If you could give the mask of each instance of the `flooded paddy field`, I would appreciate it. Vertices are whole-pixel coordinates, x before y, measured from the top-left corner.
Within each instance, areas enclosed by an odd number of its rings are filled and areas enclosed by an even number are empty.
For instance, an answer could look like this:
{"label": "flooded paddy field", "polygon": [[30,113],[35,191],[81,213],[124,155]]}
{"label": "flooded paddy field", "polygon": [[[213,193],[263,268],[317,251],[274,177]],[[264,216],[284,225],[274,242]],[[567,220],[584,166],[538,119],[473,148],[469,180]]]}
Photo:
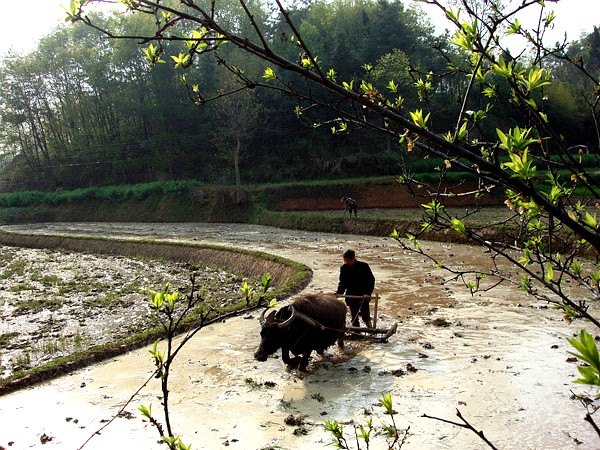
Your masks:
{"label": "flooded paddy field", "polygon": [[[378,430],[391,420],[377,400],[384,394],[391,393],[397,414],[394,419],[401,431],[409,429],[404,449],[478,449],[487,447],[473,432],[422,416],[429,415],[457,421],[456,409],[500,449],[599,449],[598,436],[583,419],[586,410],[571,395],[584,389],[571,382],[578,376],[576,364],[569,359],[567,337],[578,334],[581,324],[566,325],[559,313],[547,305],[533,300],[511,286],[503,286],[471,296],[462,284],[449,280],[448,273],[434,269],[423,257],[401,250],[393,239],[305,232],[236,224],[188,224],[66,223],[1,227],[6,231],[211,243],[264,251],[306,264],[315,272],[307,291],[333,292],[337,284],[341,254],[347,248],[355,248],[358,258],[369,263],[377,279],[376,288],[380,295],[378,321],[381,327],[398,322],[398,332],[386,343],[351,341],[344,352],[332,347],[321,357],[313,357],[309,374],[286,370],[277,356],[261,364],[252,358],[259,341],[258,312],[211,325],[196,335],[178,358],[172,377],[171,396],[172,421],[176,433],[195,449],[260,449],[273,448],[306,449],[325,448],[332,440],[323,423],[327,420],[338,420],[353,440],[353,426],[371,419]],[[79,448],[119,410],[154,371],[147,347],[0,398],[0,447],[20,448],[50,448]],[[125,448],[160,448],[157,432],[141,419],[137,406],[151,404],[157,416],[160,409],[159,382],[151,382],[127,407],[125,413],[87,443],[86,449]],[[429,251],[452,264],[470,267],[486,263],[486,256],[478,248],[437,243],[422,243]],[[385,437],[377,435],[370,448],[385,448]]]}
{"label": "flooded paddy field", "polygon": [[[119,342],[132,335],[161,325],[148,302],[151,291],[161,291],[166,281],[175,289],[187,287],[190,283],[190,274],[193,270],[197,280],[207,289],[207,302],[223,305],[240,301],[239,289],[245,278],[218,268],[182,263],[115,256],[111,257],[46,249],[37,249],[0,246],[0,376],[4,378],[19,370],[35,367],[55,359],[83,351],[87,348]],[[250,280],[250,284],[256,284],[258,280]]]}

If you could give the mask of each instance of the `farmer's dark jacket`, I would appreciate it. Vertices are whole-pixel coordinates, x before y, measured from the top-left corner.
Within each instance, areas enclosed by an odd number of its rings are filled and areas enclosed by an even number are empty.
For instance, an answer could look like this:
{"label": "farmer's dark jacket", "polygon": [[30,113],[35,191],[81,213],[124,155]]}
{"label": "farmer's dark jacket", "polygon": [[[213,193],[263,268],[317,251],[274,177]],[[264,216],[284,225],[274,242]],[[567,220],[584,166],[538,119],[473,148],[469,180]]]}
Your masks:
{"label": "farmer's dark jacket", "polygon": [[375,283],[375,278],[368,264],[356,259],[353,265],[349,265],[345,264],[340,267],[340,271],[339,282],[337,290],[337,294],[356,295],[360,296],[365,295],[371,295],[374,289]]}

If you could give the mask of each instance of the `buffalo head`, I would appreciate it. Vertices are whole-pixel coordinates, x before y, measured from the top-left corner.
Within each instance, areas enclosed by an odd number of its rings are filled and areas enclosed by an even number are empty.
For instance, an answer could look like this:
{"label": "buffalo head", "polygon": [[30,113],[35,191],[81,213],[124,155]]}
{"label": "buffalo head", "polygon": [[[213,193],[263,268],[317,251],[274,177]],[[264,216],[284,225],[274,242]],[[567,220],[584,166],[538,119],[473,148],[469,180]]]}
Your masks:
{"label": "buffalo head", "polygon": [[287,334],[296,316],[294,307],[290,305],[282,308],[278,311],[272,311],[265,319],[266,308],[262,313],[259,320],[262,326],[261,331],[261,341],[258,349],[255,353],[255,359],[262,361],[266,361],[267,357],[281,348]]}

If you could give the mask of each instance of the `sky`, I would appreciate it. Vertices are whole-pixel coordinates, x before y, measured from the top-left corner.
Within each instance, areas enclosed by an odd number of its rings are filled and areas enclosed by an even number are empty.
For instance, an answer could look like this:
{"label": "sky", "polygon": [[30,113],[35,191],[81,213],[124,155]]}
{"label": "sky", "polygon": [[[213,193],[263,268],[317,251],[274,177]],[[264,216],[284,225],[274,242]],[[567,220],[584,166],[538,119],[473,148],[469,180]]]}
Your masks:
{"label": "sky", "polygon": [[49,33],[54,26],[64,21],[66,14],[60,4],[68,5],[70,0],[3,0],[1,9],[3,18],[0,28],[0,54],[4,54],[11,48],[18,51],[28,51],[34,48],[40,38]]}
{"label": "sky", "polygon": [[[40,38],[50,33],[54,27],[64,22],[66,14],[62,6],[68,7],[70,0],[2,0],[1,8],[3,20],[0,26],[0,56],[5,54],[11,48],[20,52],[25,52],[34,49]],[[592,32],[594,25],[600,26],[600,0],[559,0],[557,4],[547,0],[546,5],[557,12],[556,29],[552,44],[557,40],[561,40],[565,30],[570,40],[577,39],[582,32]],[[435,16],[434,21],[441,32],[444,28],[445,20]],[[428,5],[422,5],[425,12],[429,14],[438,10]],[[403,1],[408,4],[407,0]]]}
{"label": "sky", "polygon": [[0,56],[5,54],[11,49],[21,52],[25,52],[33,50],[41,38],[48,34],[57,26],[64,23],[67,16],[65,9],[69,8],[70,0],[2,0],[0,8],[3,20],[0,24]]}

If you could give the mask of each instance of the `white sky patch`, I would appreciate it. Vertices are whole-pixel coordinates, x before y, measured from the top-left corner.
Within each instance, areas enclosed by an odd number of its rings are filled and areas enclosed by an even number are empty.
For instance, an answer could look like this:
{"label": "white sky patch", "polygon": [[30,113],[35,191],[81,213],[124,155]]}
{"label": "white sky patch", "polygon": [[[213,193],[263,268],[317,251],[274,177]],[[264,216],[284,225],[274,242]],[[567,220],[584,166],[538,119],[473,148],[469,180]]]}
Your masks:
{"label": "white sky patch", "polygon": [[[34,50],[41,38],[51,33],[53,29],[62,24],[66,23],[67,14],[65,10],[69,8],[70,0],[2,0],[0,11],[3,19],[0,25],[0,56],[5,55],[10,49],[20,53]],[[103,9],[109,9],[106,4]]]}
{"label": "white sky patch", "polygon": [[[545,16],[550,11],[554,11],[556,16],[553,29],[546,31],[544,43],[548,46],[553,46],[555,42],[563,42],[566,33],[568,42],[578,39],[584,34],[591,33],[595,26],[600,27],[600,0],[560,0],[556,2],[551,0],[546,0]],[[447,28],[453,33],[456,27],[447,20],[436,6],[420,3],[422,9],[431,19],[436,28],[437,34],[441,34]],[[527,12],[517,16],[523,28],[535,28],[540,18],[541,7],[533,5],[524,10]],[[521,4],[523,0],[512,0],[516,5]],[[406,5],[410,5],[410,0],[404,0]],[[466,15],[462,14],[461,18],[466,19]],[[513,50],[510,42],[509,47]]]}
{"label": "white sky patch", "polygon": [[[65,22],[66,14],[62,5],[68,7],[71,0],[2,0],[0,9],[3,21],[0,25],[0,56],[6,54],[9,48],[22,53],[33,50],[42,37],[49,34],[53,28]],[[547,43],[551,45],[558,40],[562,40],[566,30],[569,41],[579,38],[582,32],[588,33],[592,32],[595,25],[600,27],[600,0],[561,0],[554,2],[546,0],[547,7],[556,11],[557,17],[555,24],[555,28]],[[434,14],[439,10],[429,5],[420,3],[424,11],[431,16],[433,21],[440,32],[449,27],[445,19],[439,14]],[[519,18],[524,25],[528,25],[538,17],[531,13],[526,17]],[[406,5],[410,5],[410,0],[404,0]]]}

